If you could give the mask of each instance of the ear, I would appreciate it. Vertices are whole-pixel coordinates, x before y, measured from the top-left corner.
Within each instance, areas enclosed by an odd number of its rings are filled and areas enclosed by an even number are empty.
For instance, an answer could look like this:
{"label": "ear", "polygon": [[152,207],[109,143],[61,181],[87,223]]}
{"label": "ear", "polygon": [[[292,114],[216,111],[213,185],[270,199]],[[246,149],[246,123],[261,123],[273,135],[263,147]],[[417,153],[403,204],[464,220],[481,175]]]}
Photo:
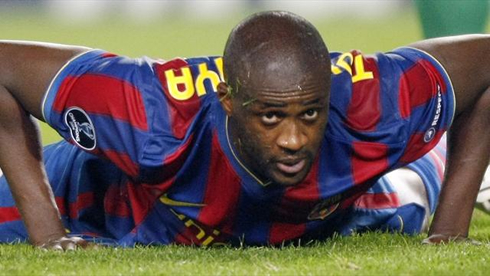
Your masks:
{"label": "ear", "polygon": [[222,82],[220,82],[217,88],[218,97],[220,101],[223,108],[227,114],[227,115],[231,117],[233,110],[232,99],[231,94],[229,90],[230,88],[226,83]]}

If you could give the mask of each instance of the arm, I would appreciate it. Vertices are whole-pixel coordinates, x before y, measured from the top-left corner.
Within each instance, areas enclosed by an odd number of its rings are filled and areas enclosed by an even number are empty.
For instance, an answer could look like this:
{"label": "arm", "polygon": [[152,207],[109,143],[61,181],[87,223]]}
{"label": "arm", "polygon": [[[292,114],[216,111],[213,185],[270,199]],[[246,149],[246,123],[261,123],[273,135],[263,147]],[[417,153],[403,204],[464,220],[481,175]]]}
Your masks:
{"label": "arm", "polygon": [[442,63],[451,78],[454,88],[456,100],[456,112],[452,127],[449,132],[448,149],[448,158],[445,177],[437,209],[429,233],[428,243],[436,243],[454,240],[466,239],[477,194],[486,168],[490,158],[490,36],[480,35],[462,36],[428,40],[416,43],[410,46],[421,49],[431,54]]}
{"label": "arm", "polygon": [[40,143],[35,123],[31,120],[29,113],[41,120],[41,102],[44,94],[51,80],[64,63],[73,56],[87,49],[76,47],[68,47],[56,45],[0,41],[0,165],[8,181],[17,206],[23,218],[32,244],[46,248],[63,249],[70,249],[78,245],[85,246],[85,242],[77,238],[67,238],[56,204],[43,167]]}

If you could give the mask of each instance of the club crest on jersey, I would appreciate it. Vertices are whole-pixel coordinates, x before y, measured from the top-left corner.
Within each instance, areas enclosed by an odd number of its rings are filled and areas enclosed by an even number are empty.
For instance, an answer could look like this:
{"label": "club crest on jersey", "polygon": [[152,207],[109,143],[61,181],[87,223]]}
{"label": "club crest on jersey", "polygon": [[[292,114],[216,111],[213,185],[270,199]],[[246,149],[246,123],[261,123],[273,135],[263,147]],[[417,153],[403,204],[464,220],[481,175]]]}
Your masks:
{"label": "club crest on jersey", "polygon": [[71,136],[74,142],[80,147],[86,150],[93,150],[96,145],[96,138],[94,126],[87,113],[80,108],[74,107],[67,110],[65,114],[65,123],[69,128]]}
{"label": "club crest on jersey", "polygon": [[308,220],[322,220],[324,219],[336,211],[340,205],[341,195],[337,195],[329,198],[317,204],[307,217]]}

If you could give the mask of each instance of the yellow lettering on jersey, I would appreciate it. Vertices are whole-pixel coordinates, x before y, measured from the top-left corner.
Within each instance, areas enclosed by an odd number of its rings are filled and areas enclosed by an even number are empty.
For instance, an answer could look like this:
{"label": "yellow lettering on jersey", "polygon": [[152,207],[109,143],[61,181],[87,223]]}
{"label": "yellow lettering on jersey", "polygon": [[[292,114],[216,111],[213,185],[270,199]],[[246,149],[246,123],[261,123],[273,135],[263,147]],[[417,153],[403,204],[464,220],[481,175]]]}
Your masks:
{"label": "yellow lettering on jersey", "polygon": [[199,73],[196,79],[196,86],[197,94],[198,96],[202,96],[206,94],[206,89],[204,83],[206,79],[210,80],[212,88],[214,92],[217,92],[217,87],[220,81],[220,79],[217,73],[213,71],[209,70],[206,63],[202,63],[198,65],[198,67]]}
{"label": "yellow lettering on jersey", "polygon": [[170,206],[190,207],[202,207],[206,206],[206,204],[198,203],[187,202],[174,200],[170,198],[169,197],[167,192],[160,197],[160,201],[164,204]]}
{"label": "yellow lettering on jersey", "polygon": [[218,75],[219,73],[220,80],[224,81],[224,77],[223,64],[223,59],[224,58],[220,57],[214,60],[216,66],[218,70]]}
{"label": "yellow lettering on jersey", "polygon": [[[341,54],[335,63],[331,65],[331,70],[334,75],[340,74],[344,71],[348,72],[352,78],[352,84],[360,81],[374,78],[373,72],[365,70],[363,55],[357,55],[354,57],[350,52]],[[356,69],[355,75],[352,75],[352,65]]]}
{"label": "yellow lettering on jersey", "polygon": [[213,230],[213,236],[211,235],[210,235],[206,238],[207,239],[203,241],[202,245],[206,246],[210,244],[214,239],[215,238],[214,236],[219,236],[218,235],[220,234],[220,231],[216,230]]}
{"label": "yellow lettering on jersey", "polygon": [[[180,220],[184,222],[184,224],[187,228],[191,228],[192,227],[198,230],[198,233],[194,236],[199,240],[203,240],[202,245],[206,246],[211,244],[221,233],[219,230],[213,229],[212,233],[208,233],[192,219],[188,218],[184,215],[178,213],[172,209],[169,210]],[[224,245],[221,243],[216,243],[216,245]]]}
{"label": "yellow lettering on jersey", "polygon": [[[168,89],[170,94],[174,99],[182,101],[190,99],[194,95],[195,91],[192,75],[189,67],[184,67],[180,69],[182,76],[176,76],[174,70],[169,70],[165,71],[165,76],[167,80]],[[184,87],[183,91],[180,91],[178,87],[179,84],[183,85]]]}
{"label": "yellow lettering on jersey", "polygon": [[191,219],[187,219],[189,220],[185,221],[185,225],[187,228],[191,228],[189,227],[194,226],[199,232],[196,236],[197,239],[201,240],[206,234],[206,232],[198,225],[192,220]]}
{"label": "yellow lettering on jersey", "polygon": [[172,209],[170,209],[171,212],[176,216],[177,216],[178,219],[182,221],[186,218],[186,216],[182,214],[177,213]]}
{"label": "yellow lettering on jersey", "polygon": [[354,65],[356,70],[356,74],[352,76],[352,83],[356,83],[356,82],[369,79],[374,79],[373,72],[369,71],[365,71],[364,64],[363,56],[361,55],[357,55],[354,61]]}
{"label": "yellow lettering on jersey", "polygon": [[332,72],[335,76],[336,75],[340,74],[343,70],[347,71],[351,76],[352,74],[351,65],[353,61],[353,56],[351,53],[347,52],[348,53],[343,53],[338,59],[335,64],[332,64]]}

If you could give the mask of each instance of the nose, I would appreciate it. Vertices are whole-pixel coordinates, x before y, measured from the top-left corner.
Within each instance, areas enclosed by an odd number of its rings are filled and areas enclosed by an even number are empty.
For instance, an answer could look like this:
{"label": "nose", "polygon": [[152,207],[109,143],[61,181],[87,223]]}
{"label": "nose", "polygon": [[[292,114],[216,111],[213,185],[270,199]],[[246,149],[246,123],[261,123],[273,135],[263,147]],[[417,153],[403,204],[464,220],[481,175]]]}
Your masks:
{"label": "nose", "polygon": [[305,146],[308,141],[308,138],[303,132],[298,124],[299,123],[289,123],[291,124],[286,124],[279,135],[277,139],[277,145],[281,148],[290,152],[296,152],[300,150]]}

